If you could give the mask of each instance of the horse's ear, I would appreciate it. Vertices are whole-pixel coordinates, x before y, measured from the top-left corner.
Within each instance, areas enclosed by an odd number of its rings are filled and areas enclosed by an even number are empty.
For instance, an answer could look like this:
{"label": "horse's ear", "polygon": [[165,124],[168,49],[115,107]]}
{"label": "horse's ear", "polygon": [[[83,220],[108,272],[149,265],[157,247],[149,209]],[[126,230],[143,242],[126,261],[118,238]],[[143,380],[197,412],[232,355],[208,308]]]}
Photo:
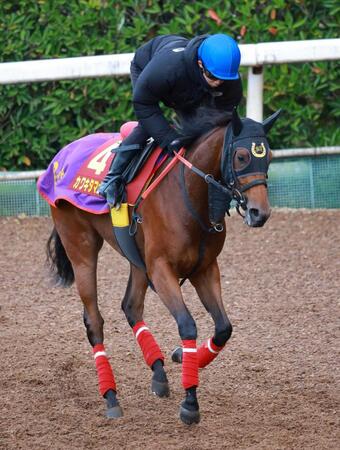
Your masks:
{"label": "horse's ear", "polygon": [[281,107],[279,110],[278,110],[266,119],[263,122],[263,127],[266,134],[268,133],[274,124],[281,113],[282,111]]}
{"label": "horse's ear", "polygon": [[232,126],[233,134],[234,136],[238,136],[241,132],[243,127],[242,122],[238,114],[237,109],[238,108],[234,107],[232,113]]}

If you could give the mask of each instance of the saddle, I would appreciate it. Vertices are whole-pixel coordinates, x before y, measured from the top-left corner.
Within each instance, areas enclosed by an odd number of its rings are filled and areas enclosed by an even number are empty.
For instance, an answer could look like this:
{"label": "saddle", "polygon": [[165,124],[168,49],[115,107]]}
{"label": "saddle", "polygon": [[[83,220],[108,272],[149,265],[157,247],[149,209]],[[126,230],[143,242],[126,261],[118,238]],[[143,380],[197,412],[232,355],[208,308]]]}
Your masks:
{"label": "saddle", "polygon": [[154,140],[147,142],[145,148],[134,157],[123,174],[124,179],[125,179],[127,184],[131,183],[133,180],[140,172],[153,151],[156,147]]}
{"label": "saddle", "polygon": [[[135,204],[144,187],[155,172],[166,159],[166,155],[162,156],[162,149],[158,147],[154,140],[150,138],[141,152],[137,152],[136,156],[131,161],[126,169],[123,173],[123,176],[126,181],[127,202],[130,206]],[[134,121],[130,121],[123,124],[120,129],[120,134],[123,141],[131,132],[137,126],[138,122]]]}

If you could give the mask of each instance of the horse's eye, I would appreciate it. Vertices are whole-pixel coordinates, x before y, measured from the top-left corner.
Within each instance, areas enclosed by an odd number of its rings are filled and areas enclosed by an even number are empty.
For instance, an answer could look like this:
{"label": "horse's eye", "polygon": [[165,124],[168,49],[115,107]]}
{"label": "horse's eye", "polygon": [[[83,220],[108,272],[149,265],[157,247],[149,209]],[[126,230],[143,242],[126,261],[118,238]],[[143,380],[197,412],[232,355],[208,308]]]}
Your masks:
{"label": "horse's eye", "polygon": [[235,152],[234,157],[234,169],[237,170],[241,170],[248,166],[251,160],[249,151],[246,148],[242,147],[238,147]]}

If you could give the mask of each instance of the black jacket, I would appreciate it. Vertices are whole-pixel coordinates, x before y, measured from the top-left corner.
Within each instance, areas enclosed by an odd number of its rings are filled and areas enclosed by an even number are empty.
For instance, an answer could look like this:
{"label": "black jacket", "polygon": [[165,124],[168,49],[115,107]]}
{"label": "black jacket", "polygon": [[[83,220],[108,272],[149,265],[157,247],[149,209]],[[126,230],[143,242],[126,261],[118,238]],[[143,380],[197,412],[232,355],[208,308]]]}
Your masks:
{"label": "black jacket", "polygon": [[242,84],[240,79],[226,81],[220,86],[212,89],[205,80],[197,63],[197,50],[201,42],[205,39],[207,35],[197,37],[191,40],[175,35],[165,35],[156,37],[138,49],[135,54],[132,64],[140,73],[135,83],[133,95],[133,104],[137,118],[148,135],[152,136],[162,148],[169,144],[177,135],[164,116],[160,107],[160,102],[183,114],[189,113],[202,104],[211,106],[220,110],[230,111],[233,107],[238,105],[242,98]]}

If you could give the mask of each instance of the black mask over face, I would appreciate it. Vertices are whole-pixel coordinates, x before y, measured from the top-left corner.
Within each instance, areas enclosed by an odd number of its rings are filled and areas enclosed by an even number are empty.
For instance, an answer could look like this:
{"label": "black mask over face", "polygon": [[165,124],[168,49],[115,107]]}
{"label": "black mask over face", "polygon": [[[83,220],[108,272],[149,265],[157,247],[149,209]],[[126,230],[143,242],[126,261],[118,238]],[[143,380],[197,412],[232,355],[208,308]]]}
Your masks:
{"label": "black mask over face", "polygon": [[263,175],[266,179],[270,160],[270,150],[266,135],[275,122],[282,110],[279,110],[262,123],[260,123],[248,118],[240,119],[235,108],[234,108],[231,125],[227,129],[224,140],[223,151],[223,155],[221,159],[221,171],[224,183],[228,186],[236,185],[238,178],[256,175]]}
{"label": "black mask over face", "polygon": [[[260,123],[248,118],[240,120],[235,107],[232,117],[231,125],[227,127],[224,138],[223,148],[221,160],[221,168],[222,182],[227,189],[225,191],[218,189],[215,185],[209,184],[209,215],[211,223],[217,223],[221,221],[226,213],[229,214],[230,203],[233,199],[237,202],[236,209],[241,215],[240,208],[246,210],[247,198],[242,194],[255,186],[262,185],[267,186],[266,180],[270,159],[270,150],[266,135],[281,113],[280,109],[262,123]],[[244,184],[240,188],[238,181],[239,178],[256,175],[262,175],[261,177]]]}
{"label": "black mask over face", "polygon": [[236,182],[237,178],[254,175],[262,175],[266,176],[268,171],[270,151],[268,142],[262,125],[250,119],[242,119],[242,130],[238,136],[234,136],[231,126],[225,137],[223,161],[222,166],[222,173],[226,183],[228,184],[232,181]]}

